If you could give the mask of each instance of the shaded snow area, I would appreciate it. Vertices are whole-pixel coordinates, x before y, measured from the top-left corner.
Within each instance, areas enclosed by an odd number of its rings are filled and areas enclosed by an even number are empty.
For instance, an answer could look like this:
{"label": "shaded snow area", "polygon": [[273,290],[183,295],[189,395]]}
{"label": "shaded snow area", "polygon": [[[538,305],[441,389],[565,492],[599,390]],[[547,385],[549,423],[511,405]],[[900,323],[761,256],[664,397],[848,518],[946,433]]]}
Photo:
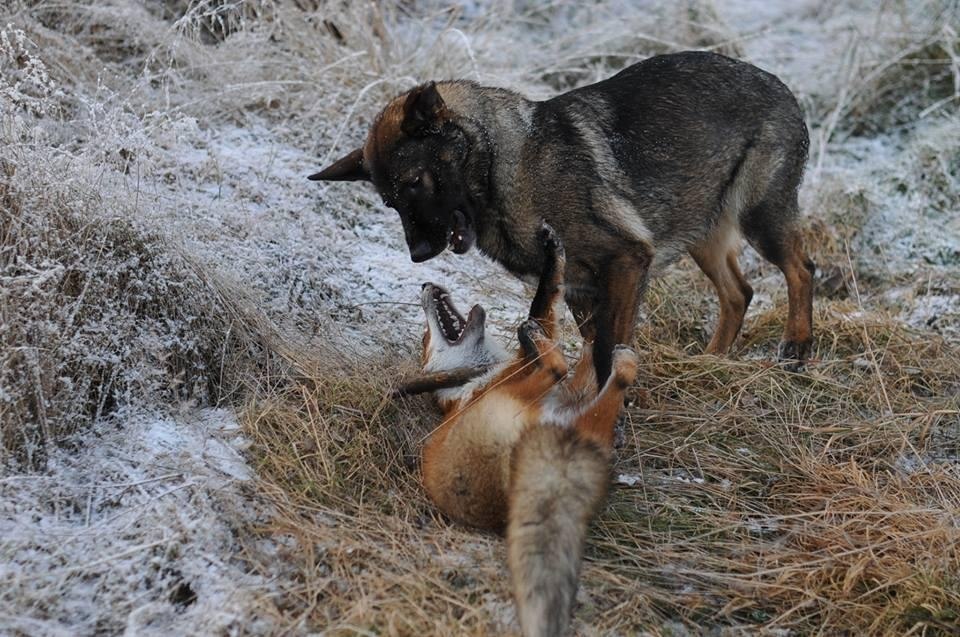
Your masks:
{"label": "shaded snow area", "polygon": [[129,411],[116,414],[52,454],[44,473],[0,477],[0,614],[0,634],[49,635],[105,634],[153,635],[226,634],[241,627],[248,632],[263,632],[252,615],[258,600],[271,591],[270,582],[246,572],[238,557],[237,535],[243,528],[267,521],[266,514],[244,489],[252,474],[242,455],[246,443],[231,411],[207,409],[174,416]]}

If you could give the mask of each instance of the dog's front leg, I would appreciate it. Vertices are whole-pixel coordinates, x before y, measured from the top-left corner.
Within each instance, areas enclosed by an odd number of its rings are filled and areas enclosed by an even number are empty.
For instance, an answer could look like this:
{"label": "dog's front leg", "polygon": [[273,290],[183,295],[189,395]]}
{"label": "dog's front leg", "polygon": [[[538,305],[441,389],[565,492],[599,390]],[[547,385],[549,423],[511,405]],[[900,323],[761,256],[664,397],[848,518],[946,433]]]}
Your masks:
{"label": "dog's front leg", "polygon": [[639,245],[630,254],[620,254],[612,257],[601,271],[598,283],[599,292],[593,320],[596,332],[593,353],[598,386],[602,387],[610,376],[614,347],[619,344],[631,346],[640,301],[647,282],[652,253],[646,245]]}

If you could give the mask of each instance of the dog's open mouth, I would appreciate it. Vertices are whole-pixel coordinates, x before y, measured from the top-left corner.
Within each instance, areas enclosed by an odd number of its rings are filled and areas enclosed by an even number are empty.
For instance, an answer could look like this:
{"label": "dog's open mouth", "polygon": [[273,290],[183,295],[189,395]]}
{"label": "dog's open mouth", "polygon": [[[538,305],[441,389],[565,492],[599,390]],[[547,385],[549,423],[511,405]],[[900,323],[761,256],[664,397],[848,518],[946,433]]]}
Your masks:
{"label": "dog's open mouth", "polygon": [[460,210],[455,210],[453,214],[453,223],[448,232],[448,246],[455,254],[465,254],[473,245],[476,238],[475,232],[472,224],[467,214]]}

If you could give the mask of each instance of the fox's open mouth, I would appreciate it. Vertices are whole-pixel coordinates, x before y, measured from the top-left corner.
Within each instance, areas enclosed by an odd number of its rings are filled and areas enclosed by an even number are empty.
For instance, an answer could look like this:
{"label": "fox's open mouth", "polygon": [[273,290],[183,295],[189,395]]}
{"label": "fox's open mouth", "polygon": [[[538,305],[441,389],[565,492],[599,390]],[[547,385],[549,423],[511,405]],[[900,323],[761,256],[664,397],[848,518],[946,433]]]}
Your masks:
{"label": "fox's open mouth", "polygon": [[452,303],[446,290],[439,286],[428,284],[424,291],[429,293],[433,311],[443,337],[450,343],[456,343],[462,338],[467,326],[467,321],[458,311]]}

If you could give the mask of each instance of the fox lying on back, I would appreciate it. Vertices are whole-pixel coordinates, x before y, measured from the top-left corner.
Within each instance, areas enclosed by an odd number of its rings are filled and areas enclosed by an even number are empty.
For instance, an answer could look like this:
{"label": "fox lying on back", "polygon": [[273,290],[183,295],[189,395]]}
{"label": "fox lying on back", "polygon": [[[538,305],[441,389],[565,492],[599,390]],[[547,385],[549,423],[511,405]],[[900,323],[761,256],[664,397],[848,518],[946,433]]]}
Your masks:
{"label": "fox lying on back", "polygon": [[571,379],[566,380],[567,364],[556,340],[558,303],[562,300],[565,259],[559,240],[547,225],[539,233],[546,259],[527,321],[518,329],[520,348],[512,357],[485,335],[485,313],[476,305],[465,318],[454,308],[445,289],[425,283],[421,299],[427,322],[423,355],[425,372],[441,372],[467,366],[490,366],[490,372],[460,387],[443,389],[434,393],[445,417],[423,449],[422,468],[424,489],[441,510],[456,521],[481,528],[506,531],[509,564],[521,627],[526,637],[564,634],[570,620],[587,526],[606,496],[615,426],[626,390],[635,380],[637,360],[633,351],[621,346],[614,351],[612,373],[598,393],[589,343]]}

